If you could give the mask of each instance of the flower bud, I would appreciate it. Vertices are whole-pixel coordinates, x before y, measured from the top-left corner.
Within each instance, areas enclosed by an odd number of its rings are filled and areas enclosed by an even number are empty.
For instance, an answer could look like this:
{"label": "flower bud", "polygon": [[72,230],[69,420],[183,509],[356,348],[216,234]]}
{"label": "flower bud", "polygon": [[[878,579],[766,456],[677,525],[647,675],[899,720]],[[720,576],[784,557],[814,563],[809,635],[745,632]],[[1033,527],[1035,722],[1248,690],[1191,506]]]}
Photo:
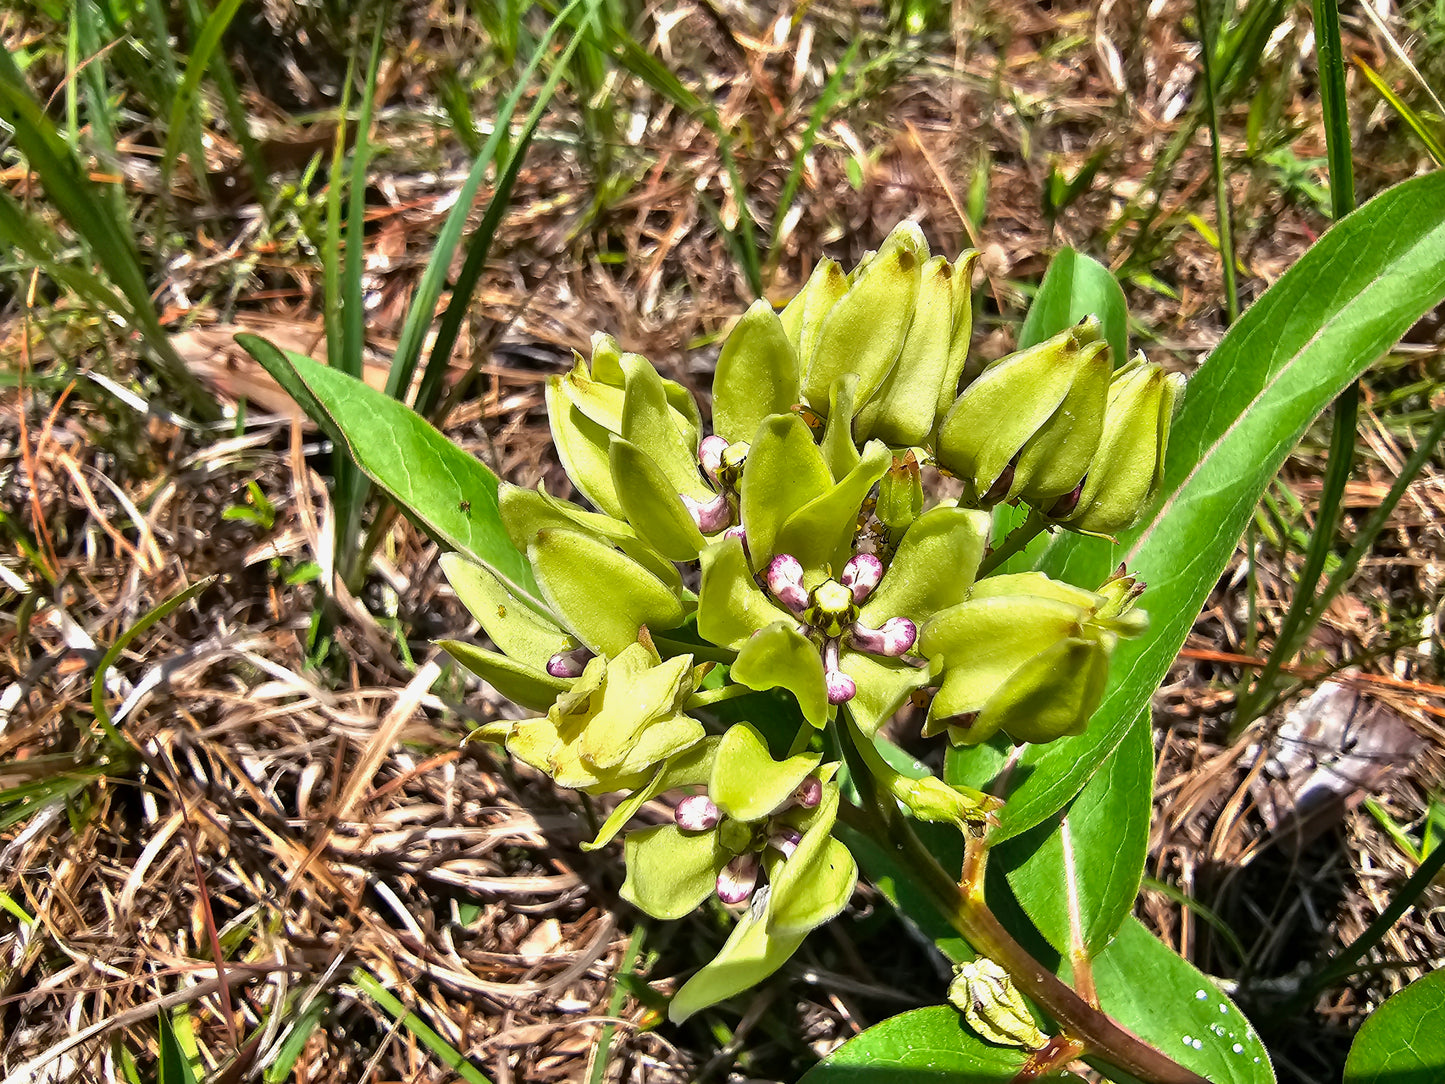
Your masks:
{"label": "flower bud", "polygon": [[1072,510],[1050,509],[1050,515],[1069,529],[1108,537],[1133,525],[1158,492],[1172,419],[1183,391],[1183,378],[1178,374],[1166,374],[1159,365],[1145,362],[1141,354],[1132,363],[1116,372],[1110,385],[1100,441]]}
{"label": "flower bud", "polygon": [[726,496],[720,493],[708,501],[699,501],[685,494],[680,494],[681,500],[690,517],[702,534],[712,534],[723,529],[730,524],[731,512]]}
{"label": "flower bud", "polygon": [[554,678],[575,678],[581,675],[588,661],[593,657],[593,653],[585,647],[580,647],[571,651],[557,653],[550,658],[546,665],[546,672]]}
{"label": "flower bud", "polygon": [[737,856],[730,860],[717,877],[716,891],[719,898],[724,904],[734,905],[742,903],[751,896],[757,884],[760,865],[757,855],[750,853]]}
{"label": "flower bud", "polygon": [[1040,1049],[1049,1041],[1038,1027],[1026,1004],[1006,971],[992,960],[982,958],[960,965],[948,992],[949,1001],[962,1012],[969,1025],[985,1040],[1001,1045]]}
{"label": "flower bud", "polygon": [[879,558],[870,554],[858,554],[848,560],[839,578],[841,584],[851,590],[854,602],[861,605],[878,585],[884,575],[884,566]]}
{"label": "flower bud", "polygon": [[704,831],[715,827],[721,819],[721,813],[717,806],[704,794],[694,794],[680,800],[674,810],[675,821],[678,826],[687,831]]}
{"label": "flower bud", "polygon": [[1110,361],[1107,343],[1100,337],[1098,320],[1092,318],[1038,345],[994,361],[957,399],[938,431],[938,459],[941,466],[970,484],[980,503],[989,504],[1019,496],[1037,499],[1062,496],[1080,483],[1099,442],[1109,384]]}
{"label": "flower bud", "polygon": [[803,780],[794,794],[794,800],[798,806],[807,809],[815,808],[821,800],[823,791],[822,782],[817,776],[810,775]]}
{"label": "flower bud", "polygon": [[855,622],[849,632],[850,641],[855,648],[871,654],[892,657],[902,656],[912,648],[917,638],[917,629],[914,623],[907,618],[899,616],[888,619],[879,629],[873,629],[860,622]]}
{"label": "flower bud", "polygon": [[700,464],[705,474],[715,485],[720,485],[718,471],[722,464],[722,456],[728,446],[728,442],[725,438],[714,434],[703,439],[699,446],[698,456]]}
{"label": "flower bud", "polygon": [[790,826],[785,825],[774,828],[768,835],[768,845],[779,851],[785,859],[792,857],[802,837],[802,833]]}
{"label": "flower bud", "polygon": [[789,554],[779,554],[769,563],[765,576],[765,581],[771,593],[791,611],[796,614],[801,614],[809,605],[808,595],[803,585],[803,575],[804,571],[800,562]]}

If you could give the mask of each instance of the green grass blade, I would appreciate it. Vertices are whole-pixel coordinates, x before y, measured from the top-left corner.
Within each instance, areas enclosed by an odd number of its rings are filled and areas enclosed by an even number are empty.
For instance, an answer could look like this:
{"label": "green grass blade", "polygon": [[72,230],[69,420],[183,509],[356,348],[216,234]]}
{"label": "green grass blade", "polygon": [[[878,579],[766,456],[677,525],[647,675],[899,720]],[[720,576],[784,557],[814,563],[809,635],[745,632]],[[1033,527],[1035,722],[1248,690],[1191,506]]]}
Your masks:
{"label": "green grass blade", "polygon": [[419,1016],[410,1010],[379,981],[367,971],[359,967],[351,971],[351,981],[431,1052],[449,1069],[468,1084],[491,1084],[488,1078]]}
{"label": "green grass blade", "polygon": [[0,112],[14,130],[14,143],[43,184],[50,203],[86,243],[106,273],[129,303],[122,312],[131,326],[142,334],[159,371],[195,412],[208,420],[219,414],[213,397],[203,388],[174,349],[157,316],[135,243],[128,214],[116,214],[117,201],[96,187],[78,156],[66,143],[29,89],[10,52],[0,49]]}
{"label": "green grass blade", "polygon": [[[1260,675],[1237,708],[1229,732],[1236,738],[1258,715],[1264,702],[1272,695],[1280,669],[1297,652],[1315,625],[1309,618],[1316,589],[1333,547],[1346,484],[1352,471],[1360,395],[1358,381],[1345,390],[1335,403],[1330,450],[1313,534],[1306,549],[1305,562],[1279,634]],[[1312,0],[1321,80],[1321,94],[1326,132],[1332,208],[1337,221],[1354,210],[1354,185],[1351,154],[1351,144],[1337,6],[1333,0]]]}
{"label": "green grass blade", "polygon": [[1421,142],[1426,151],[1438,166],[1445,167],[1445,147],[1418,113],[1397,95],[1376,71],[1360,57],[1354,57],[1354,63],[1364,76],[1401,118]]}
{"label": "green grass blade", "polygon": [[222,36],[239,9],[242,0],[222,0],[221,4],[204,22],[197,37],[171,106],[161,167],[162,177],[169,179],[183,144],[187,142],[194,144],[186,150],[191,157],[191,173],[204,192],[207,186],[205,158],[198,139],[191,139],[199,130],[198,93],[203,79]]}
{"label": "green grass blade", "polygon": [[[540,40],[510,93],[502,103],[495,118],[492,133],[476,158],[438,235],[428,264],[418,284],[394,352],[386,389],[388,395],[401,400],[409,390],[426,336],[434,317],[457,247],[461,241],[473,203],[487,172],[508,139],[511,120],[556,32],[584,0],[572,0],[552,22]],[[453,303],[460,296],[463,307],[470,305],[472,293],[456,284],[452,291]],[[425,386],[437,364],[430,363],[422,381]],[[565,65],[559,65],[553,75],[559,80]],[[551,91],[544,88],[543,101],[550,99]],[[436,358],[441,352],[434,346],[431,357]],[[514,150],[510,161],[521,162]],[[549,80],[549,85],[555,89],[556,82]]]}
{"label": "green grass blade", "polygon": [[1196,13],[1200,24],[1203,79],[1206,97],[1206,117],[1211,137],[1212,168],[1214,173],[1219,249],[1221,255],[1227,324],[1233,324],[1239,317],[1239,306],[1231,210],[1227,174],[1224,163],[1220,138],[1218,100],[1212,59],[1216,51],[1216,28],[1208,13],[1208,0],[1196,0]]}
{"label": "green grass blade", "polygon": [[[169,13],[158,0],[145,0],[146,17],[135,21],[137,28],[144,27],[151,31],[145,42],[146,51],[152,62],[157,64],[161,86],[174,93],[161,170],[163,191],[170,191],[174,161],[183,144],[190,164],[191,176],[204,198],[210,196],[202,136],[202,124],[198,101],[194,93],[187,94],[179,59],[170,43]],[[158,96],[156,100],[157,106],[163,100]]]}
{"label": "green grass blade", "polygon": [[158,1059],[156,1084],[198,1084],[189,1060],[168,1011],[162,1011],[158,1016]]}
{"label": "green grass blade", "polygon": [[850,70],[863,38],[855,36],[836,67],[814,107],[773,214],[770,245],[766,265],[770,272],[776,266],[781,240],[781,231],[802,179],[803,167],[807,156],[814,145],[819,129],[842,95],[843,82]]}
{"label": "green grass blade", "polygon": [[305,1047],[331,1005],[331,998],[324,996],[316,996],[300,1015],[289,1022],[287,1034],[277,1051],[276,1057],[265,1070],[262,1077],[264,1084],[282,1084],[291,1078],[291,1074]]}
{"label": "green grass blade", "polygon": [[[441,393],[453,350],[469,308],[472,296],[483,272],[495,233],[509,205],[510,195],[529,146],[557,87],[583,37],[581,31],[572,37],[540,91],[511,150],[481,223],[468,240],[465,260],[453,286],[451,297],[442,318],[415,401],[415,409],[425,417],[431,413]],[[601,0],[585,0],[584,23],[594,15]],[[576,0],[567,9],[577,6]]]}
{"label": "green grass blade", "polygon": [[[273,209],[272,191],[269,172],[255,139],[251,133],[249,115],[243,103],[228,64],[224,62],[213,64],[209,69],[220,92],[229,127],[239,146],[251,180],[253,193],[263,212],[269,215]],[[201,35],[212,16],[202,0],[187,0],[187,8],[194,34]]]}

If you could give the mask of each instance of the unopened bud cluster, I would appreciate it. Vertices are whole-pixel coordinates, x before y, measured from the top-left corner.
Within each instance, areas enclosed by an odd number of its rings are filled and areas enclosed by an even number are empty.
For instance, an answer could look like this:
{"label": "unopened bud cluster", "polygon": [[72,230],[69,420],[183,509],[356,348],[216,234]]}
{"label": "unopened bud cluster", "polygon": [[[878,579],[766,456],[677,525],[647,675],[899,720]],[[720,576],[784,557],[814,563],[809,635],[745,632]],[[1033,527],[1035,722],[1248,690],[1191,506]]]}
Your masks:
{"label": "unopened bud cluster", "polygon": [[[513,755],[568,788],[623,796],[589,847],[605,846],[653,799],[670,800],[673,820],[627,833],[625,897],[660,919],[683,916],[710,896],[743,910],[723,953],[684,985],[670,1008],[675,1019],[740,991],[781,965],[809,931],[845,907],[858,875],[851,853],[832,835],[841,794],[821,734],[831,721],[870,738],[909,698],[929,701],[926,730],[965,746],[996,738],[1039,743],[1081,731],[1100,701],[1116,640],[1142,631],[1138,584],[1125,572],[1088,590],[1033,572],[977,577],[990,545],[992,506],[1024,503],[1053,528],[1111,536],[1133,523],[1156,493],[1179,383],[1142,359],[1117,367],[1095,319],[985,366],[971,363],[973,252],[952,261],[930,254],[919,227],[904,223],[849,273],[826,259],[781,313],[760,300],[737,321],[717,360],[710,426],[687,390],[605,336],[546,388],[556,451],[584,505],[504,484],[498,500],[506,532],[536,576],[536,596],[519,598],[488,570],[451,555],[443,567],[496,649],[449,643],[459,660],[536,717],[493,727]],[[908,780],[878,765],[878,790],[916,816],[982,832],[995,802],[935,780]],[[962,480],[959,499],[928,501],[925,467]]]}

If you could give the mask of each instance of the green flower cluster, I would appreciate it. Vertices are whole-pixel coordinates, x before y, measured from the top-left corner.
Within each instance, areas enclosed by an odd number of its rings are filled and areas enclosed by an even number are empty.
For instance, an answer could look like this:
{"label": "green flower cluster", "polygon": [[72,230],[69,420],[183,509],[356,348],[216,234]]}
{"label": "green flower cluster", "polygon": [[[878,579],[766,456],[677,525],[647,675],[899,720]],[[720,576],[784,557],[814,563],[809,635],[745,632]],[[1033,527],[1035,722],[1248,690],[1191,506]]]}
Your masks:
{"label": "green flower cluster", "polygon": [[[627,834],[625,896],[652,916],[676,919],[713,896],[742,915],[720,954],[684,985],[670,1006],[675,1020],[741,991],[781,966],[809,931],[844,909],[857,880],[856,862],[834,835],[842,772],[862,772],[913,816],[980,831],[996,803],[979,793],[899,776],[872,747],[873,734],[911,697],[930,697],[927,730],[968,746],[1002,733],[1017,742],[1045,742],[1082,730],[1101,699],[1113,645],[1143,628],[1138,584],[1122,572],[1092,592],[1033,573],[978,577],[988,551],[992,505],[1020,501],[1054,527],[1106,535],[1131,524],[1154,495],[1179,384],[1141,359],[1116,370],[1095,320],[986,366],[970,366],[972,251],[953,262],[930,254],[918,227],[904,223],[849,273],[826,259],[781,314],[759,301],[739,320],[723,346],[714,378],[711,434],[689,393],[604,335],[546,390],[553,440],[576,491],[595,508],[504,485],[498,502],[508,535],[531,563],[545,606],[515,597],[488,570],[451,555],[445,572],[496,648],[448,642],[460,661],[537,718],[485,726],[480,733],[567,788],[624,795],[589,847],[605,846],[654,798],[670,799],[673,821]],[[962,497],[928,504],[922,467],[962,480]],[[844,762],[845,733],[859,754]]]}

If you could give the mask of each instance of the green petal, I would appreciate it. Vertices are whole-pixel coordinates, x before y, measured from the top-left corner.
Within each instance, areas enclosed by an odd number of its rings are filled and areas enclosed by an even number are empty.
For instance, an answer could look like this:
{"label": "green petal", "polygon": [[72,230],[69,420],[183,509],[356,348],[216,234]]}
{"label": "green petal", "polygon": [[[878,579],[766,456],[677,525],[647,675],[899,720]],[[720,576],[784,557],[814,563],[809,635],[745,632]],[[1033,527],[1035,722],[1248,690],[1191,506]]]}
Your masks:
{"label": "green petal", "polygon": [[856,374],[849,372],[839,377],[830,388],[828,418],[820,448],[834,480],[841,480],[858,465],[860,454],[854,441],[853,420],[858,379]]}
{"label": "green petal", "polygon": [[609,662],[599,709],[588,725],[582,739],[581,756],[599,769],[612,769],[624,760],[649,726],[666,715],[671,715],[680,689],[691,676],[692,655],[681,655],[655,664],[643,644],[634,642]]}
{"label": "green petal", "polygon": [[748,548],[754,570],[763,568],[778,551],[774,547],[776,536],[789,514],[828,491],[833,486],[833,480],[806,424],[795,414],[769,416],[758,428],[744,465],[740,486],[740,513],[747,532]]}
{"label": "green petal", "polygon": [[806,932],[786,933],[769,933],[763,916],[750,910],[741,918],[716,958],[692,976],[675,995],[669,1007],[669,1019],[675,1023],[681,1023],[698,1011],[747,990],[773,973],[796,951],[806,936]]}
{"label": "green petal", "polygon": [[[594,367],[591,371],[585,361],[574,352],[574,367],[565,374],[549,379],[549,387],[554,386],[563,398],[594,424],[611,433],[620,432],[624,396],[620,383],[599,379],[602,374],[614,377],[620,373],[616,361],[618,355],[615,342],[607,338],[599,340],[594,338]],[[553,405],[549,402],[549,413]]]}
{"label": "green petal", "polygon": [[834,260],[823,258],[815,267],[807,282],[780,314],[780,321],[801,365],[813,355],[822,326],[823,320],[834,305],[845,296],[849,288],[848,277]]}
{"label": "green petal", "polygon": [[760,423],[770,414],[786,414],[799,399],[799,367],[796,352],[780,319],[765,299],[759,299],[747,311],[731,331],[720,353],[713,382],[714,431],[730,442],[751,441]]}
{"label": "green petal", "polygon": [[498,693],[517,704],[536,711],[544,711],[572,684],[572,680],[552,677],[543,669],[473,645],[453,640],[445,640],[438,643],[459,662],[496,689]]}
{"label": "green petal", "polygon": [[582,851],[593,851],[606,846],[635,814],[648,802],[658,795],[676,788],[707,783],[719,739],[714,737],[705,739],[672,757],[659,766],[645,786],[635,791],[615,807],[593,840],[581,844]]}
{"label": "green petal", "polygon": [[697,615],[698,632],[706,641],[736,650],[741,648],[754,633],[782,618],[783,612],[756,583],[740,539],[728,538],[709,546],[701,555],[701,576]]}
{"label": "green petal", "polygon": [[505,655],[542,671],[553,655],[576,647],[576,643],[555,624],[540,616],[510,593],[490,571],[455,552],[441,555],[439,562],[445,575],[459,598]]}
{"label": "green petal", "polygon": [[654,918],[668,920],[681,918],[693,911],[715,888],[718,874],[731,856],[720,846],[716,832],[688,833],[672,824],[627,834],[625,841],[626,878],[620,892],[623,897]]}
{"label": "green petal", "polygon": [[756,821],[771,813],[784,803],[806,777],[816,769],[821,759],[821,753],[802,753],[780,762],[773,760],[763,739],[750,724],[738,723],[729,728],[722,738],[714,764],[708,792],[713,802],[732,819],[745,822]]}
{"label": "green petal", "polygon": [[670,481],[653,460],[634,445],[619,437],[613,437],[610,449],[610,465],[615,491],[630,524],[662,554],[673,561],[694,561],[706,541]]}
{"label": "green petal", "polygon": [[934,424],[941,424],[959,394],[959,381],[972,378],[982,365],[968,365],[968,357],[973,325],[973,308],[972,285],[974,269],[981,255],[975,250],[966,250],[955,262],[951,287],[954,312],[947,370],[939,386]]}
{"label": "green petal", "polygon": [[[882,442],[872,441],[865,447],[862,458],[851,472],[825,492],[797,509],[786,519],[773,544],[773,552],[793,554],[808,571],[825,568],[834,576],[841,573],[843,565],[851,555],[861,508],[870,491],[892,465],[892,454]],[[749,546],[753,545],[751,522],[745,518],[749,532]]]}
{"label": "green petal", "polygon": [[1047,743],[1063,736],[1082,733],[1101,700],[1108,674],[1108,653],[1095,641],[1072,638],[1061,642],[1028,661],[993,694],[980,712],[979,723],[983,729],[1002,729],[1019,742]]}
{"label": "green petal", "polygon": [[923,265],[914,316],[898,359],[874,397],[859,412],[855,429],[859,439],[875,437],[895,446],[923,445],[934,426],[941,385],[948,373],[954,314],[953,284],[954,268],[943,256],[935,256]]}
{"label": "green petal", "polygon": [[877,627],[892,616],[907,616],[920,626],[939,611],[962,602],[967,597],[987,545],[991,522],[987,512],[939,505],[918,517],[905,533],[879,587],[863,606],[859,618],[871,627]]}
{"label": "green petal", "polygon": [[860,729],[871,735],[898,710],[913,691],[929,682],[929,669],[911,666],[899,660],[874,657],[857,651],[846,650],[841,653],[840,666],[855,682],[856,694],[848,704],[849,710]]}
{"label": "green petal", "polygon": [[733,680],[757,691],[782,687],[794,695],[804,716],[813,726],[821,728],[827,721],[828,705],[824,671],[818,647],[796,630],[795,624],[779,620],[746,640],[729,672]]}
{"label": "green petal", "polygon": [[641,626],[661,632],[682,624],[686,613],[681,602],[664,583],[638,563],[604,543],[575,531],[557,529],[538,532],[527,551],[545,597],[578,640],[600,655],[615,656],[636,640]]}
{"label": "green petal", "polygon": [[1095,456],[1103,429],[1110,377],[1112,369],[1107,343],[1100,341],[1089,345],[1079,352],[1076,372],[1068,392],[1054,415],[1042,425],[1021,451],[1009,495],[1041,500],[1063,496],[1073,490],[1083,478]]}
{"label": "green petal", "polygon": [[[818,820],[804,835],[791,857],[778,864],[772,878],[772,889],[766,909],[766,922],[773,935],[805,934],[840,913],[847,904],[857,883],[858,872],[856,863],[848,848],[830,835],[833,817],[829,816]],[[836,809],[836,792],[831,799]]]}
{"label": "green petal", "polygon": [[857,402],[866,402],[877,389],[898,358],[912,317],[919,286],[922,256],[913,245],[901,244],[881,252],[861,273],[846,295],[831,308],[823,322],[812,354],[799,354],[804,364],[803,397],[818,410],[826,405],[833,382],[846,371],[858,373]]}
{"label": "green petal", "polygon": [[675,492],[702,499],[711,497],[712,493],[701,477],[697,456],[697,439],[688,440],[678,428],[676,413],[668,403],[662,379],[650,362],[638,355],[623,354],[621,363],[626,379],[624,404],[619,435],[637,447],[655,462]]}
{"label": "green petal", "polygon": [[587,417],[561,393],[561,377],[553,377],[548,380],[545,395],[552,437],[562,464],[574,486],[594,505],[609,515],[619,517],[624,514],[612,485],[608,449],[611,433]]}

